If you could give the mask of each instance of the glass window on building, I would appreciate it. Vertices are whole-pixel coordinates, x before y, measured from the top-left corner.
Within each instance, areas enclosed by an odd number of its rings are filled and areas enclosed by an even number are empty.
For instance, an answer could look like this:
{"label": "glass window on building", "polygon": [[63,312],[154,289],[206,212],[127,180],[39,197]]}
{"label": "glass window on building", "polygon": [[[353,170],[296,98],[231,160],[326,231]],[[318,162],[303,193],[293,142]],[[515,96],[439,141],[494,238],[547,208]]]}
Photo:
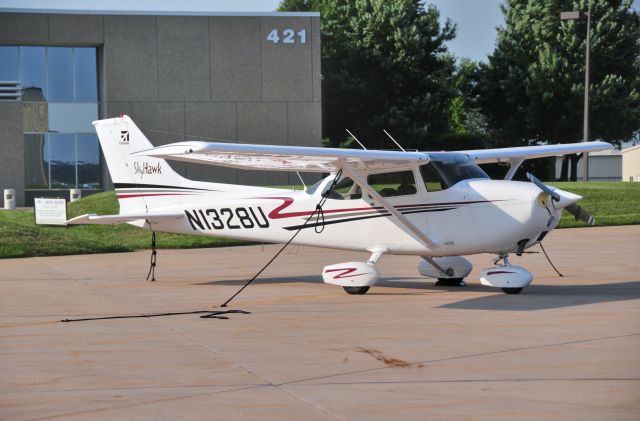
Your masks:
{"label": "glass window on building", "polygon": [[66,190],[71,188],[90,189],[100,189],[102,184],[102,173],[99,143],[91,122],[98,119],[98,103],[99,99],[98,84],[97,49],[92,47],[0,46],[0,81],[7,80],[20,83],[24,122],[25,162],[25,181],[27,190]]}
{"label": "glass window on building", "polygon": [[18,60],[19,54],[18,47],[10,46],[0,46],[0,81],[19,81],[19,69]]}
{"label": "glass window on building", "polygon": [[47,66],[49,95],[48,102],[74,102],[74,85],[73,62],[73,49],[64,47],[51,47],[47,49],[48,51],[48,62]]}
{"label": "glass window on building", "polygon": [[21,81],[23,91],[26,90],[32,90],[31,95],[34,100],[46,101],[47,96],[46,89],[46,54],[45,47],[20,47],[20,66],[22,70]]}
{"label": "glass window on building", "polygon": [[76,188],[76,171],[75,135],[71,134],[48,134],[49,152],[50,177],[50,188],[55,189],[65,189]]}
{"label": "glass window on building", "polygon": [[45,140],[46,134],[25,134],[24,160],[25,172],[25,189],[49,189],[49,155],[48,144]]}
{"label": "glass window on building", "polygon": [[76,188],[85,189],[99,189],[101,185],[101,165],[99,143],[96,134],[25,134],[25,181],[26,189],[31,190],[66,189]]}
{"label": "glass window on building", "polygon": [[78,134],[76,138],[76,151],[77,173],[77,187],[83,189],[99,189],[101,186],[101,170],[99,142],[96,134]]}
{"label": "glass window on building", "polygon": [[95,48],[75,48],[75,67],[74,69],[76,102],[97,102],[98,91],[97,76],[97,60]]}

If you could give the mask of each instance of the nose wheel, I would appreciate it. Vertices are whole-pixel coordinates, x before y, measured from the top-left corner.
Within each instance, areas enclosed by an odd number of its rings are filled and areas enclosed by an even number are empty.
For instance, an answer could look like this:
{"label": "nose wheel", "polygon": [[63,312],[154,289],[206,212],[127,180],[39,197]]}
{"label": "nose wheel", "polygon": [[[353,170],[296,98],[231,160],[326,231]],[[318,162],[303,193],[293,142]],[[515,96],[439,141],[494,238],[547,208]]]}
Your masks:
{"label": "nose wheel", "polygon": [[342,288],[349,294],[352,295],[362,295],[367,293],[370,288],[369,286],[353,287],[348,287],[346,286]]}
{"label": "nose wheel", "polygon": [[482,285],[499,288],[506,294],[518,294],[522,292],[523,288],[530,284],[533,278],[532,274],[523,267],[515,266],[509,264],[508,255],[505,253],[499,255],[493,262],[495,266],[482,271],[480,279]]}
{"label": "nose wheel", "polygon": [[444,286],[463,287],[467,286],[466,281],[465,283],[464,278],[460,277],[458,278],[436,278],[438,279],[436,283],[435,282],[435,286]]}

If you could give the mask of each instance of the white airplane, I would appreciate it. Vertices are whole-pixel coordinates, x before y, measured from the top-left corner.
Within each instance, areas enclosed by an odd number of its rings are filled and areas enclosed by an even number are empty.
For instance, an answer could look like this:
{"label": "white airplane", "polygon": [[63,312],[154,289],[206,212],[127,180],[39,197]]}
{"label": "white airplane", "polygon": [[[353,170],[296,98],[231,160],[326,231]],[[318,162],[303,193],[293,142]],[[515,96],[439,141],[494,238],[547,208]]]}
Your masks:
{"label": "white airplane", "polygon": [[[324,282],[341,286],[350,294],[365,294],[380,278],[375,265],[383,254],[415,255],[422,257],[417,268],[422,275],[447,283],[460,283],[473,270],[470,262],[461,256],[482,253],[495,254],[494,266],[482,271],[480,284],[500,288],[507,294],[517,294],[532,281],[532,274],[524,268],[509,264],[508,253],[519,253],[541,241],[557,225],[563,208],[586,222],[593,223],[593,218],[576,204],[581,196],[549,187],[530,175],[531,182],[511,181],[524,159],[612,149],[609,143],[597,142],[450,152],[408,152],[185,141],[154,147],[128,116],[93,121],[116,191],[121,213],[115,215],[84,215],[69,220],[68,224],[112,224],[127,223],[151,230],[269,242],[295,244],[371,252],[368,262],[345,262],[325,267],[322,272]],[[305,190],[290,190],[194,181],[184,178],[171,169],[164,159],[252,170],[315,172],[331,174]],[[504,180],[492,180],[477,164],[492,162],[509,163],[510,167]]]}

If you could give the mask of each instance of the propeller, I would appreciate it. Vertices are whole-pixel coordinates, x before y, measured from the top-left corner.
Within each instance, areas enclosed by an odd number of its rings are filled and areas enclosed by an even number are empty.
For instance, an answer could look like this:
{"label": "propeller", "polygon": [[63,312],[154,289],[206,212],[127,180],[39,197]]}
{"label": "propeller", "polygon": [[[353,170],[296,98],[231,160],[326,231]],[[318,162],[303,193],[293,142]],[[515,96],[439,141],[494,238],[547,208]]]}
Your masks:
{"label": "propeller", "polygon": [[588,212],[580,206],[574,203],[570,205],[565,208],[568,212],[574,216],[575,220],[581,220],[585,222],[590,225],[595,225],[596,222],[594,217]]}
{"label": "propeller", "polygon": [[580,197],[571,193],[556,189],[550,187],[541,182],[537,177],[530,173],[525,174],[529,180],[533,183],[541,190],[552,198],[552,206],[558,210],[563,209],[563,208],[568,212],[574,216],[575,220],[581,220],[590,225],[595,225],[595,218],[588,212],[576,203]]}
{"label": "propeller", "polygon": [[526,175],[529,180],[536,185],[539,189],[548,194],[551,198],[557,202],[561,200],[560,194],[554,189],[548,186],[543,183],[536,177],[527,171]]}

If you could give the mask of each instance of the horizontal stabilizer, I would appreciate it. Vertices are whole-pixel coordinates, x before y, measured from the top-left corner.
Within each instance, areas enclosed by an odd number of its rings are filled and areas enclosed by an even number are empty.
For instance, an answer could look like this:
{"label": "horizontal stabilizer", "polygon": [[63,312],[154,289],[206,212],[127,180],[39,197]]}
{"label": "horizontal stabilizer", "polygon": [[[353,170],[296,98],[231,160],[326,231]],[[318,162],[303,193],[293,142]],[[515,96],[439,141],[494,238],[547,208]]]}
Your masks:
{"label": "horizontal stabilizer", "polygon": [[178,219],[184,217],[183,212],[148,212],[150,213],[130,214],[108,215],[85,214],[71,219],[66,222],[70,225],[79,224],[86,224],[107,225],[120,224],[140,220],[148,220],[152,222],[154,221],[170,219]]}

